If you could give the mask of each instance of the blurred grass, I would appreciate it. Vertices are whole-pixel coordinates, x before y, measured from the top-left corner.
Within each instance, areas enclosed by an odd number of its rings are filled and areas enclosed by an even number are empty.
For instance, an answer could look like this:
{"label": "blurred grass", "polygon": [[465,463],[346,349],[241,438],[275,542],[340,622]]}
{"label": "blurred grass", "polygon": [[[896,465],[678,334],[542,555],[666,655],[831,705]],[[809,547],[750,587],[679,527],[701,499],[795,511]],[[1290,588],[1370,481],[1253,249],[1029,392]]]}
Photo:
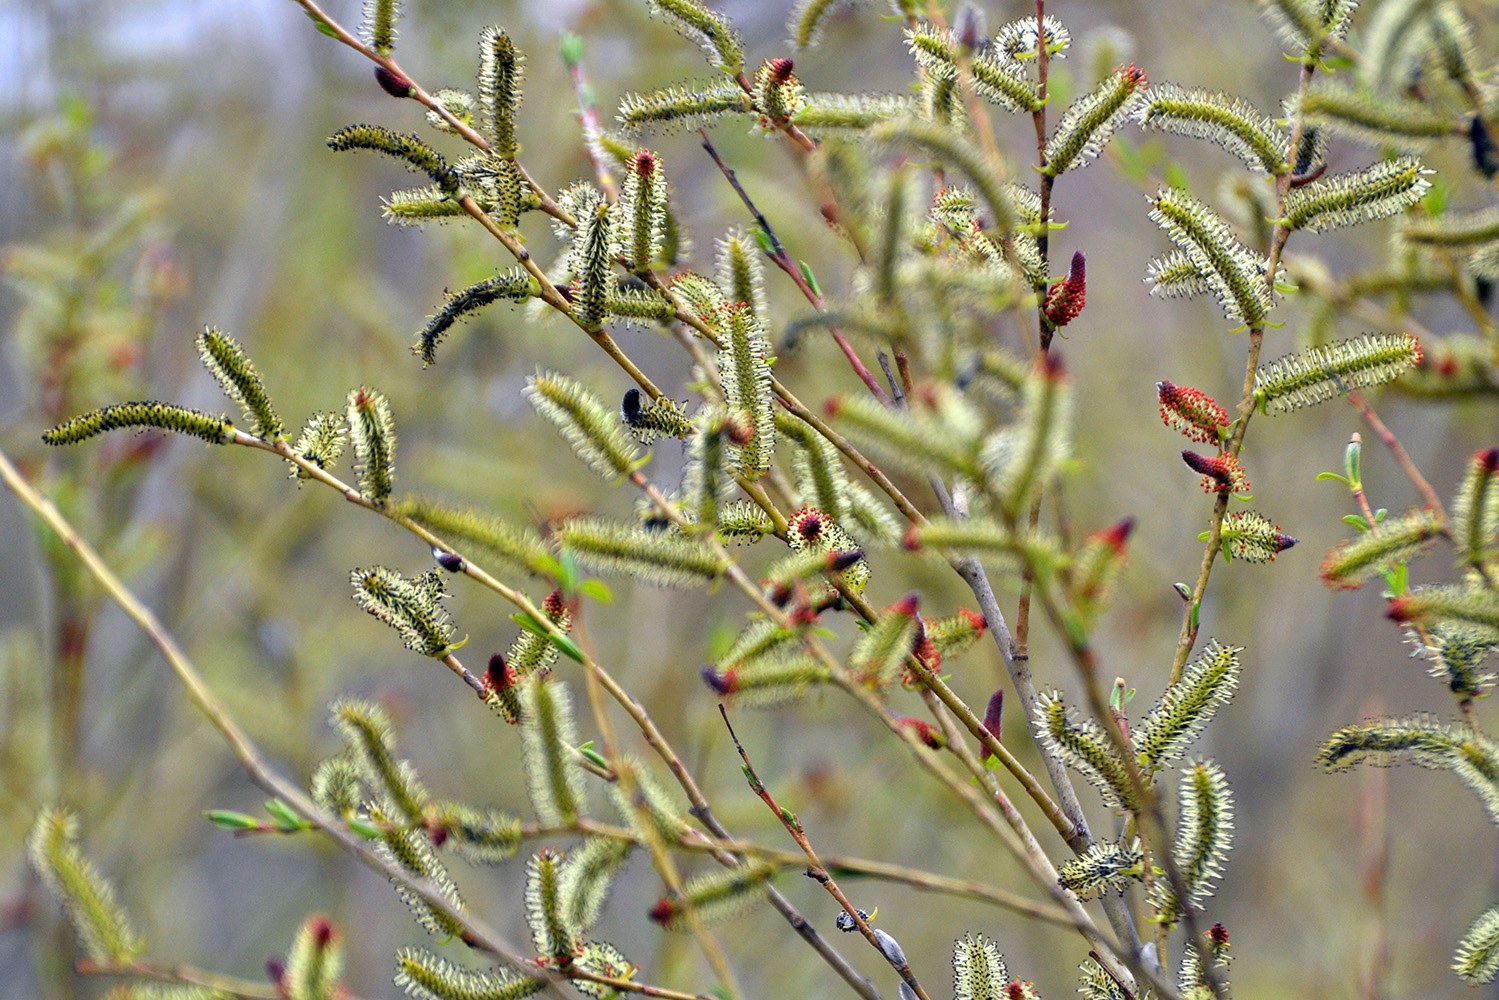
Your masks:
{"label": "blurred grass", "polygon": [[[215,410],[224,407],[190,347],[204,322],[233,331],[252,353],[288,420],[339,406],[348,387],[372,383],[390,395],[399,428],[398,486],[475,502],[517,519],[585,508],[626,513],[633,498],[604,491],[524,405],[518,390],[536,364],[573,372],[609,396],[627,385],[572,328],[500,306],[461,328],[427,372],[406,351],[413,333],[447,288],[485,276],[503,263],[501,249],[470,226],[392,229],[379,220],[378,196],[411,180],[390,162],[329,154],[321,139],[353,120],[419,128],[419,108],[385,98],[358,57],[315,33],[293,5],[77,1],[10,12],[14,76],[0,101],[0,226],[7,249],[45,239],[71,217],[18,157],[19,134],[73,96],[94,115],[93,136],[118,154],[106,178],[113,193],[155,192],[164,252],[184,283],[142,336],[143,362],[132,374],[149,394]],[[46,721],[56,622],[31,526],[10,503],[0,510],[0,628],[4,628],[0,747],[7,794],[0,808],[0,910],[0,996],[73,995],[41,959],[54,946],[20,846],[36,807],[59,796],[82,811],[87,841],[150,933],[152,956],[256,976],[266,955],[283,953],[304,914],[322,910],[349,930],[350,983],[361,996],[390,996],[391,952],[421,936],[386,885],[311,840],[232,840],[197,818],[204,807],[257,810],[258,798],[119,614],[103,610],[88,645],[78,768],[62,788]],[[1204,634],[1247,646],[1245,684],[1202,748],[1222,761],[1238,795],[1237,850],[1208,914],[1233,932],[1235,997],[1350,996],[1368,944],[1354,819],[1362,779],[1314,773],[1310,757],[1326,732],[1371,710],[1450,712],[1447,694],[1407,657],[1374,592],[1331,596],[1316,583],[1319,554],[1345,534],[1346,495],[1312,477],[1337,466],[1357,415],[1335,404],[1256,423],[1247,456],[1257,504],[1303,543],[1272,567],[1220,566],[1203,612]],[[107,530],[150,539],[132,577],[257,738],[299,777],[335,744],[323,708],[338,692],[366,693],[392,706],[406,751],[438,791],[523,810],[514,764],[519,742],[437,666],[410,657],[348,600],[347,569],[379,561],[414,573],[430,562],[420,545],[322,489],[294,487],[266,455],[167,445]],[[1147,705],[1164,682],[1181,610],[1169,583],[1195,575],[1207,506],[1156,414],[1153,383],[1162,377],[1231,399],[1242,376],[1243,336],[1226,335],[1211,303],[1153,300],[1140,282],[1145,256],[1163,247],[1136,189],[1102,163],[1058,183],[1056,254],[1089,253],[1089,309],[1058,344],[1079,389],[1078,472],[1066,485],[1068,513],[1081,531],[1133,514],[1139,522],[1121,598],[1103,628],[1104,670],[1127,677]],[[1030,891],[1015,865],[850,706],[831,694],[794,710],[742,716],[738,725],[777,797],[797,810],[819,850],[889,859]],[[631,3],[485,4],[410,2],[398,56],[426,86],[469,84],[478,29],[491,21],[509,26],[531,58],[521,128],[526,166],[552,190],[590,171],[578,145],[571,87],[555,50],[563,27],[588,37],[588,69],[606,116],[620,93],[704,72],[697,52]],[[698,770],[719,814],[734,833],[789,847],[743,783],[696,670],[711,642],[743,617],[738,597],[671,594],[624,585],[587,623],[601,654]],[[1456,936],[1495,893],[1492,834],[1474,800],[1445,774],[1391,772],[1390,996],[1458,996],[1446,967]],[[1231,89],[1273,109],[1295,76],[1247,2],[1053,3],[1082,45],[1065,70],[1086,78],[1089,32],[1122,24],[1152,77]],[[900,942],[929,986],[946,981],[951,938],[975,929],[997,938],[1013,969],[1054,997],[1071,994],[1076,939],[976,905],[856,882],[846,887]],[[849,269],[786,148],[727,127],[714,138],[796,256],[813,262],[825,289],[846,289]],[[37,366],[16,337],[22,302],[0,291],[0,440],[35,473],[89,481],[102,449],[44,455]],[[824,49],[797,60],[810,89],[901,89],[909,73],[896,27],[867,14],[837,22]],[[1493,406],[1438,407],[1387,399],[1380,412],[1445,494],[1473,448],[1493,443]],[[829,994],[831,976],[776,918],[761,913],[730,928],[739,971],[753,996]],[[654,873],[637,857],[617,889],[604,926],[653,981],[706,983],[690,940],[662,935],[639,917],[658,894]],[[747,220],[689,132],[657,142],[705,270],[716,234]],[[916,586],[933,612],[973,603],[952,574],[906,553],[879,553],[870,595],[877,606]],[[776,369],[809,405],[857,386],[831,344],[811,337]],[[459,586],[451,607],[475,661],[508,643],[515,629],[487,594]],[[519,937],[521,864],[459,874],[478,910]],[[659,383],[680,394],[689,366],[671,341],[629,328],[619,339]],[[1375,229],[1291,242],[1340,272],[1384,253]],[[780,4],[728,3],[756,57],[783,51]],[[954,687],[980,706],[1004,672],[987,643],[954,665]],[[1369,446],[1365,466],[1374,505],[1400,509],[1416,498],[1386,454]],[[1215,202],[1228,160],[1213,147],[1169,144],[1198,191]],[[827,932],[834,912],[820,889],[787,875],[782,887]],[[1042,682],[1075,690],[1056,643],[1040,636],[1033,659]],[[1002,142],[1024,163],[1033,144],[1029,121],[996,119]],[[772,311],[785,322],[803,310],[792,286],[770,275]],[[890,991],[880,960],[859,941],[839,938],[840,947]],[[1465,328],[1456,311],[1422,302],[1416,314],[1438,332]],[[1267,337],[1267,358],[1293,348],[1301,311]],[[555,239],[538,218],[524,225],[531,249],[548,262]],[[111,385],[87,382],[79,408],[115,399]],[[1333,168],[1362,166],[1367,152],[1340,145]],[[358,20],[353,2],[331,6],[348,24]]]}

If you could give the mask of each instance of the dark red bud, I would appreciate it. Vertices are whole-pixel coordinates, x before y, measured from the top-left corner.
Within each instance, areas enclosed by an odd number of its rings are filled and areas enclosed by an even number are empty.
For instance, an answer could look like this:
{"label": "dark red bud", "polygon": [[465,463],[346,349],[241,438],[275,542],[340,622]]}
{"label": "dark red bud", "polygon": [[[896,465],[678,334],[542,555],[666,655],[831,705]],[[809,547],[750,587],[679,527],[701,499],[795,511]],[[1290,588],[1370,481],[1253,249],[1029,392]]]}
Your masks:
{"label": "dark red bud", "polygon": [[792,78],[794,66],[792,59],[781,57],[769,59],[768,64],[771,79],[777,83],[784,83]]}
{"label": "dark red bud", "polygon": [[[998,742],[1002,742],[1002,723],[1004,696],[1004,689],[997,689],[990,698],[986,707],[983,719],[984,729]],[[983,753],[983,758],[987,759],[993,754],[986,748]]]}
{"label": "dark red bud", "polygon": [[649,918],[659,924],[666,924],[677,914],[677,906],[668,898],[663,897],[649,910]]}
{"label": "dark red bud", "polygon": [[720,697],[726,696],[733,693],[736,688],[733,671],[728,671],[722,674],[717,673],[711,665],[704,665],[700,670],[700,675],[707,685]]}
{"label": "dark red bud", "polygon": [[906,595],[887,609],[888,613],[903,615],[909,617],[914,616],[919,604],[919,594],[912,592]]}
{"label": "dark red bud", "polygon": [[557,589],[548,594],[543,603],[543,610],[549,619],[555,620],[565,613],[566,607],[561,590]]}
{"label": "dark red bud", "polygon": [[854,565],[864,558],[865,554],[861,549],[841,551],[835,551],[829,554],[826,569],[830,572],[840,572]]}
{"label": "dark red bud", "polygon": [[434,550],[435,560],[445,570],[455,573],[461,572],[464,568],[464,560],[455,553],[439,550]]}
{"label": "dark red bud", "polygon": [[389,95],[396,98],[409,98],[412,94],[413,86],[410,80],[382,66],[377,66],[374,71],[375,77],[381,88]]}
{"label": "dark red bud", "polygon": [[281,987],[285,982],[285,965],[278,959],[273,957],[267,959],[265,963],[266,974],[271,984],[277,987]]}
{"label": "dark red bud", "polygon": [[1209,930],[1208,935],[1210,940],[1215,946],[1220,947],[1227,945],[1229,942],[1229,934],[1222,923],[1215,923]]}
{"label": "dark red bud", "polygon": [[322,916],[313,916],[308,923],[315,943],[319,949],[326,948],[335,935],[335,931],[328,919]]}
{"label": "dark red bud", "polygon": [[913,522],[908,528],[903,538],[903,547],[909,551],[917,551],[921,546],[918,526]]}
{"label": "dark red bud", "polygon": [[1479,453],[1476,457],[1486,472],[1491,474],[1499,470],[1499,448],[1491,448]]}

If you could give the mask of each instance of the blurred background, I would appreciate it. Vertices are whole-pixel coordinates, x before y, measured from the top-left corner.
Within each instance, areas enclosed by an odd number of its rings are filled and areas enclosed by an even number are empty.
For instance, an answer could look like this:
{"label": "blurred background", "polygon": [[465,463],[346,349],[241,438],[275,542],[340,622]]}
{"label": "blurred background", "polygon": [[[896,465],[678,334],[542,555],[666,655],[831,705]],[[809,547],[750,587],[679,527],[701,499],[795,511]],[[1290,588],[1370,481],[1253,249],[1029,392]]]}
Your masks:
{"label": "blurred background", "polygon": [[[507,266],[501,248],[471,225],[391,228],[379,216],[380,195],[415,182],[389,159],[332,155],[322,140],[351,121],[421,129],[421,108],[386,97],[362,57],[321,35],[287,0],[47,0],[0,5],[0,441],[157,611],[282,771],[302,780],[336,744],[325,705],[343,692],[376,697],[393,711],[403,747],[437,793],[523,811],[517,738],[437,665],[408,654],[349,600],[348,570],[375,562],[418,573],[431,564],[421,544],[318,487],[298,488],[266,454],[125,434],[50,453],[38,435],[63,416],[122,398],[159,398],[217,411],[227,406],[197,361],[191,340],[205,323],[233,332],[256,360],[289,424],[369,383],[390,396],[400,434],[397,487],[474,503],[521,521],[579,509],[627,515],[634,496],[602,487],[522,401],[519,389],[538,364],[568,372],[615,399],[627,381],[576,329],[500,305],[460,328],[428,371],[407,350],[442,294]],[[1321,554],[1346,534],[1347,491],[1313,477],[1338,467],[1357,413],[1335,402],[1295,416],[1255,421],[1246,457],[1257,507],[1302,542],[1272,566],[1219,565],[1203,613],[1203,635],[1246,647],[1243,686],[1199,748],[1222,762],[1237,795],[1236,851],[1206,915],[1231,930],[1235,997],[1352,997],[1373,965],[1381,921],[1391,950],[1377,976],[1383,997],[1471,996],[1447,970],[1457,936],[1499,893],[1494,834],[1475,799],[1450,775],[1408,769],[1326,776],[1311,763],[1328,732],[1373,712],[1454,711],[1384,617],[1377,587],[1332,594],[1316,580]],[[39,805],[61,799],[80,813],[86,844],[150,936],[149,957],[256,977],[309,913],[323,912],[348,933],[349,983],[359,997],[392,997],[392,952],[425,937],[384,882],[312,837],[235,839],[200,818],[207,807],[258,812],[262,799],[187,702],[152,648],[9,499],[0,509],[0,996],[97,996],[108,984],[69,976],[67,932],[26,866],[23,840]],[[1166,249],[1137,187],[1107,160],[1060,179],[1053,260],[1088,253],[1089,307],[1057,343],[1078,389],[1077,470],[1066,486],[1072,518],[1083,531],[1135,516],[1130,563],[1100,638],[1104,670],[1138,688],[1141,711],[1160,693],[1181,619],[1172,581],[1195,579],[1210,505],[1158,417],[1154,383],[1165,378],[1231,400],[1241,385],[1244,347],[1209,301],[1158,301],[1142,283],[1146,257]],[[889,860],[1036,893],[1006,854],[861,712],[833,693],[788,710],[737,714],[739,730],[779,800],[797,811],[819,850]],[[696,48],[644,15],[644,2],[408,0],[397,58],[423,86],[472,86],[478,30],[504,24],[529,56],[522,161],[550,191],[590,174],[559,49],[564,29],[586,37],[586,67],[607,119],[620,94],[707,72]],[[731,831],[781,848],[793,846],[745,784],[698,670],[748,610],[738,595],[668,592],[618,582],[614,605],[589,610],[599,654],[683,750]],[[1055,71],[1074,94],[1118,62],[1135,60],[1155,79],[1226,88],[1274,111],[1297,77],[1251,3],[1222,0],[1060,0],[1047,6],[1072,29],[1074,50]],[[1053,997],[1072,996],[1083,951],[1074,936],[991,908],[873,882],[844,885],[899,941],[934,995],[945,993],[952,939],[974,930],[995,938],[1015,973]],[[789,247],[835,296],[848,288],[849,267],[789,149],[728,124],[714,138]],[[839,19],[796,69],[809,90],[903,90],[911,74],[899,29],[876,6]],[[1443,495],[1451,495],[1467,455],[1499,438],[1494,402],[1430,405],[1387,394],[1378,408]],[[736,969],[751,997],[837,995],[842,985],[769,909],[728,927]],[[643,918],[660,887],[646,860],[632,859],[601,925],[652,980],[692,991],[709,983],[690,938],[663,934]],[[657,139],[701,271],[711,266],[713,238],[749,220],[690,132]],[[869,595],[878,607],[918,587],[931,614],[974,605],[962,583],[939,562],[891,549],[875,553]],[[860,387],[831,343],[812,335],[775,369],[808,405]],[[1222,205],[1232,161],[1210,145],[1139,136],[1128,137],[1161,170],[1173,159],[1201,196]],[[520,859],[498,868],[454,870],[474,910],[523,940]],[[476,664],[514,638],[507,610],[477,588],[458,586],[450,606]],[[1293,238],[1290,255],[1343,274],[1383,258],[1384,228]],[[788,52],[783,2],[724,0],[755,63]],[[617,336],[655,380],[683,398],[690,366],[673,340],[631,327]],[[953,686],[980,707],[1005,674],[988,640],[952,665]],[[1373,505],[1402,511],[1417,498],[1386,453],[1370,445],[1364,471]],[[791,872],[778,884],[827,935],[836,912],[821,889]],[[1059,647],[1040,629],[1032,662],[1042,685],[1078,690]],[[1266,340],[1269,359],[1305,342],[1308,309],[1289,305]],[[1031,121],[995,114],[999,138],[1022,165],[1035,155]],[[1413,304],[1428,329],[1471,332],[1471,322],[1445,298]],[[1431,163],[1452,169],[1457,207],[1484,204],[1460,149]],[[767,276],[778,331],[806,309],[785,276]],[[890,997],[896,981],[864,942],[832,935]],[[541,218],[522,226],[543,263],[558,245]],[[1371,152],[1335,144],[1332,169],[1363,167]],[[1449,575],[1441,552],[1413,568],[1417,581]],[[990,26],[1034,8],[989,0]],[[331,0],[329,14],[354,27],[355,0]],[[1041,840],[1059,861],[1066,850],[1031,809]],[[1083,789],[1096,828],[1115,823]],[[1369,894],[1370,870],[1385,878],[1383,904]],[[1335,315],[1342,337],[1373,329]],[[666,469],[680,461],[670,441],[656,451]],[[897,693],[897,710],[920,714],[915,696]],[[1006,733],[1023,729],[1011,699]]]}

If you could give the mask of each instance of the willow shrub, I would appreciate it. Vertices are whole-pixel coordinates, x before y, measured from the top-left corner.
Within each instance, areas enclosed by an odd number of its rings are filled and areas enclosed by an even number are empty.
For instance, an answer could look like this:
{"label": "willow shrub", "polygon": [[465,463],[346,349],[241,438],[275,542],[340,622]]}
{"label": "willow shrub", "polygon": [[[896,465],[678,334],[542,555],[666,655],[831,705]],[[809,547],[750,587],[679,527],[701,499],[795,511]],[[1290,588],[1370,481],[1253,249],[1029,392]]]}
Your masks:
{"label": "willow shrub", "polygon": [[[429,544],[438,567],[412,577],[379,565],[351,572],[354,599],[415,653],[440,660],[519,735],[530,818],[436,797],[398,750],[392,723],[376,704],[345,698],[331,708],[343,745],[311,775],[317,819],[281,802],[267,818],[213,811],[223,827],[307,832],[332,821],[373,845],[429,941],[393,955],[395,982],[412,997],[452,1000],[554,993],[741,996],[718,923],[767,905],[828,962],[826,992],[926,997],[947,981],[850,902],[791,809],[776,803],[745,753],[746,776],[789,835],[781,845],[741,842],[719,822],[681,758],[575,631],[610,588],[587,572],[642,586],[706,589],[743,612],[742,632],[703,669],[697,709],[782,706],[826,690],[858,707],[913,758],[900,781],[934,780],[971,810],[981,835],[1015,855],[1041,898],[1026,911],[1074,933],[1081,980],[1036,984],[1007,966],[993,940],[954,926],[953,990],[959,998],[1226,996],[1229,932],[1213,918],[1213,891],[1233,850],[1234,791],[1222,767],[1193,748],[1255,674],[1256,651],[1200,637],[1203,599],[1219,558],[1257,564],[1256,574],[1304,573],[1275,558],[1297,543],[1249,494],[1250,424],[1346,398],[1399,453],[1425,503],[1404,514],[1370,509],[1356,438],[1336,479],[1351,491],[1350,537],[1326,555],[1320,575],[1334,589],[1384,584],[1389,614],[1454,699],[1451,711],[1363,721],[1335,731],[1316,759],[1328,771],[1407,761],[1457,775],[1499,824],[1499,748],[1474,709],[1495,681],[1483,664],[1499,642],[1499,449],[1480,452],[1449,491],[1430,487],[1368,404],[1371,389],[1463,401],[1499,391],[1499,333],[1489,303],[1499,255],[1491,3],[1261,0],[1291,68],[1284,106],[1263,110],[1239,95],[1152,79],[1136,64],[1118,66],[1064,105],[1047,70],[1072,47],[1063,3],[987,29],[974,6],[800,2],[788,24],[794,52],[750,53],[727,17],[693,0],[650,0],[651,10],[706,56],[701,76],[623,97],[609,122],[584,98],[581,133],[597,171],[589,179],[535,177],[521,160],[526,55],[501,25],[480,31],[475,89],[427,90],[393,60],[400,11],[392,0],[369,0],[359,35],[304,1],[316,28],[371,60],[398,126],[352,124],[327,138],[329,150],[370,152],[405,164],[421,181],[384,199],[386,218],[408,227],[458,219],[510,260],[491,277],[448,295],[411,339],[423,366],[444,364],[447,340],[478,310],[522,306],[555,312],[620,366],[622,388],[607,399],[570,375],[539,368],[523,390],[537,423],[598,476],[598,488],[636,493],[636,519],[583,514],[535,527],[400,490],[396,416],[380,391],[361,385],[294,430],[283,424],[262,374],[228,332],[204,330],[198,349],[243,421],[157,401],[120,402],[58,423],[43,440],[69,446],[120,428],[158,429],[273,453],[297,479],[325,484]],[[1184,608],[1168,685],[1141,710],[1125,680],[1106,686],[1095,635],[1129,545],[1129,518],[1080,537],[1050,529],[1059,480],[1081,474],[1070,439],[1078,394],[1061,331],[1129,337],[1129,322],[1089,310],[1085,255],[1064,246],[1067,173],[1113,158],[1116,184],[1141,183],[1160,244],[1138,264],[1152,295],[1213,298],[1245,353],[1243,382],[1178,387],[1142,359],[1130,376],[1156,385],[1164,425],[1188,438],[1181,504],[1200,508],[1206,547],[1196,580],[1178,585]],[[725,176],[707,129],[755,130],[797,155],[855,273],[847,288],[823,289],[811,264],[795,260],[745,193],[745,229],[688,236],[672,203],[672,177],[713,166],[670,162],[643,144],[664,129],[699,129]],[[108,882],[79,853],[74,817],[47,809],[31,840],[35,866],[66,906],[92,961],[145,975],[140,942]],[[609,883],[632,852],[647,854],[662,883],[649,920],[696,938],[714,978],[667,985],[610,942]],[[905,37],[911,85],[894,93],[818,93],[799,82],[825,20],[848,7]],[[1139,130],[1219,145],[1254,186],[1252,235],[1179,176],[1157,182],[1116,140]],[[501,864],[533,842],[523,900],[487,901],[525,911],[530,955],[488,954],[447,855]],[[909,551],[930,553],[971,586],[978,611],[935,607],[918,592],[878,609],[863,598],[867,582]],[[314,917],[271,970],[274,987],[295,1000],[340,996],[340,932]],[[776,370],[787,337],[831,336],[860,384],[820,407],[804,404]],[[514,644],[472,671],[444,603],[450,585],[487,587],[519,624]],[[1389,250],[1382,268],[1333,278],[1294,254],[1323,232],[1350,227]],[[1011,675],[982,711],[963,703],[943,675],[988,632]],[[694,363],[687,383],[660,385],[612,333],[628,323],[673,334]],[[1079,705],[1031,673],[1021,643],[1035,621],[1057,630],[1086,695]],[[1454,947],[1453,972],[1471,985],[1493,981],[1499,968],[1499,908],[1488,909]],[[1400,303],[1418,291],[1453,296],[1479,332],[1441,337],[1404,330]],[[804,918],[775,885],[802,869],[834,895],[838,919]],[[827,932],[859,931],[893,968],[872,981],[853,971]],[[995,145],[990,115],[1031,116],[1037,157]],[[627,756],[607,713],[611,697],[645,735],[659,760]],[[806,304],[775,316],[763,291],[767,271],[784,272]],[[1426,556],[1453,565],[1450,582],[1412,587],[1408,563]],[[521,245],[519,219],[547,215],[562,246]],[[1332,340],[1331,313],[1359,308],[1379,329]],[[680,477],[659,475],[651,451],[676,440],[688,458]],[[1469,166],[1438,178],[1423,157],[1440,144]],[[1119,820],[1106,832],[1089,826],[1079,803],[1091,796]],[[1313,303],[1305,329],[1276,321],[1287,297]],[[1032,775],[1009,748],[1035,741],[1046,770]],[[1031,798],[1052,829],[1032,828],[1010,802]],[[181,982],[154,995],[232,994]],[[895,880],[931,888],[933,874],[900,868]],[[568,38],[563,57],[581,74],[582,40]],[[1490,208],[1447,209],[1466,190]]]}

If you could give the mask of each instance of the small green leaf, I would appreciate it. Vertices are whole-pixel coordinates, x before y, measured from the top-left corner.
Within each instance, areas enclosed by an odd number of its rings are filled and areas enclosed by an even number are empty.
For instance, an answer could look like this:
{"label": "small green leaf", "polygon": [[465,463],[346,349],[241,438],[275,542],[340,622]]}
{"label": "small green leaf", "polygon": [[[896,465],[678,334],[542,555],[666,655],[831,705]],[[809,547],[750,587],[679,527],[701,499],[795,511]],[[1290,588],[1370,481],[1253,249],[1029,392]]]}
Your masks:
{"label": "small green leaf", "polygon": [[752,231],[757,244],[763,252],[769,256],[775,256],[775,251],[774,244],[769,235],[763,229],[757,227]]}
{"label": "small green leaf", "polygon": [[1388,510],[1384,508],[1381,508],[1375,511],[1374,520],[1376,524],[1384,521],[1388,514]]}
{"label": "small green leaf", "polygon": [[1352,526],[1361,531],[1366,531],[1370,530],[1370,526],[1366,519],[1361,515],[1355,514],[1349,514],[1342,517],[1343,522]]}
{"label": "small green leaf", "polygon": [[593,742],[589,741],[578,748],[579,752],[585,759],[598,766],[607,769],[609,765],[607,758],[593,749]]}
{"label": "small green leaf", "polygon": [[255,817],[242,813],[225,810],[207,810],[202,815],[217,827],[230,830],[243,830],[260,828],[261,822]]}
{"label": "small green leaf", "polygon": [[1200,623],[1200,610],[1201,606],[1200,602],[1194,602],[1189,613],[1189,629],[1194,632],[1198,630]]}
{"label": "small green leaf", "polygon": [[338,34],[327,21],[307,10],[307,15],[314,23],[319,32],[329,37],[338,38]]}
{"label": "small green leaf", "polygon": [[601,580],[595,579],[583,580],[579,585],[578,591],[581,595],[603,604],[613,604],[614,597],[611,588]]}
{"label": "small green leaf", "polygon": [[822,291],[815,275],[810,266],[803,260],[799,265],[802,275],[813,292],[820,297],[822,296]]}
{"label": "small green leaf", "polygon": [[277,829],[286,832],[294,832],[311,829],[311,824],[298,815],[285,803],[279,799],[272,799],[265,803],[266,812],[275,820]]}
{"label": "small green leaf", "polygon": [[1349,481],[1346,477],[1340,474],[1331,472],[1322,472],[1315,477],[1316,481],[1336,481],[1348,485]]}
{"label": "small green leaf", "polygon": [[345,826],[352,832],[364,839],[374,841],[384,839],[384,833],[376,826],[365,821],[353,818],[345,819]]}
{"label": "small green leaf", "polygon": [[584,51],[584,39],[574,32],[564,31],[561,38],[561,55],[565,64],[570,68],[582,62]]}

